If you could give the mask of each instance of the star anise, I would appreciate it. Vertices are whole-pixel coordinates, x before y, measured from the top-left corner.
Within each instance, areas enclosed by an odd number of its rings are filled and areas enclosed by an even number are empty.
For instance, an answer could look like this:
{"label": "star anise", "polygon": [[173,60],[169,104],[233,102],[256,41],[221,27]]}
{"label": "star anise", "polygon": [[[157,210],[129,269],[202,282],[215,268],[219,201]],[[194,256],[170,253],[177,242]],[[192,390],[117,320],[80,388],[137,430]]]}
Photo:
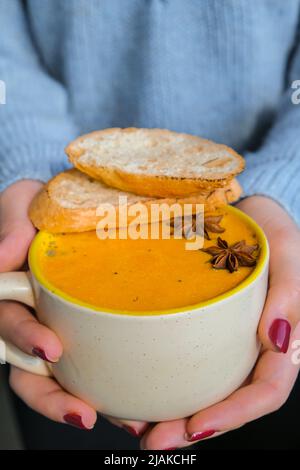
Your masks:
{"label": "star anise", "polygon": [[223,215],[218,215],[220,216],[211,216],[205,217],[204,222],[204,236],[207,240],[211,240],[208,232],[217,233],[223,233],[225,230],[225,228],[220,226],[220,223],[223,217]]}
{"label": "star anise", "polygon": [[204,228],[202,224],[197,227],[197,223],[196,214],[184,217],[178,217],[174,218],[171,222],[171,226],[174,230],[174,232],[181,229],[183,235],[186,239],[190,239],[197,235],[204,235],[204,239],[210,240],[209,232],[216,233],[222,233],[226,230],[219,225],[224,215],[214,216],[209,216],[204,218]]}
{"label": "star anise", "polygon": [[201,250],[211,255],[212,257],[210,261],[212,265],[215,269],[227,269],[231,273],[238,270],[239,266],[251,267],[256,265],[257,257],[252,254],[259,249],[258,244],[254,245],[247,245],[245,240],[240,241],[233,244],[229,246],[228,242],[218,237],[217,242],[217,246],[212,246]]}
{"label": "star anise", "polygon": [[175,217],[172,221],[171,219],[170,225],[173,230],[173,233],[178,233],[179,230],[186,239],[191,239],[194,235],[198,233],[196,225],[196,218],[193,214],[189,216],[181,217]]}

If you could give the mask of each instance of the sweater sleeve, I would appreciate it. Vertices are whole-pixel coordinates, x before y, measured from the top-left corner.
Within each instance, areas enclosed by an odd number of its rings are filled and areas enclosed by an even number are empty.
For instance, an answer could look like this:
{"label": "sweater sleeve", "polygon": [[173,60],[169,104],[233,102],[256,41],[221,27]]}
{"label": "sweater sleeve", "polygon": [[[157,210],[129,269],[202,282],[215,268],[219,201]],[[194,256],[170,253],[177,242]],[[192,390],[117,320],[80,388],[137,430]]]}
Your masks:
{"label": "sweater sleeve", "polygon": [[42,64],[31,37],[25,9],[21,0],[0,0],[0,11],[1,24],[0,33],[0,79],[4,82],[6,90],[6,104],[0,104],[0,191],[9,185],[21,179],[28,178],[45,181],[68,165],[64,153],[64,148],[67,142],[74,138],[78,133],[68,108],[68,97],[66,89],[48,73]]}
{"label": "sweater sleeve", "polygon": [[[276,118],[261,147],[256,152],[249,152],[245,154],[246,162],[246,170],[239,178],[244,190],[245,196],[258,195],[263,195],[274,199],[287,210],[298,224],[300,224],[300,99],[300,89],[292,89],[293,82],[300,79],[300,43],[295,51],[287,76],[287,87],[280,102]],[[293,98],[299,98],[295,101]]]}

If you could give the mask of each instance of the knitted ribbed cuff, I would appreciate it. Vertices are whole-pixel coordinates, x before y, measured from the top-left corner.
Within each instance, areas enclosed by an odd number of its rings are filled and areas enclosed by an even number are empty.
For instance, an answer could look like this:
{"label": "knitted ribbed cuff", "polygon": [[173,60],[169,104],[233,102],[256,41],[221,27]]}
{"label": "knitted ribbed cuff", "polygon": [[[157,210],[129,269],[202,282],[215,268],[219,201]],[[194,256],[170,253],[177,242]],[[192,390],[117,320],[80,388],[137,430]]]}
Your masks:
{"label": "knitted ribbed cuff", "polygon": [[67,157],[64,153],[64,148],[67,142],[64,141],[60,142],[54,142],[42,143],[44,142],[26,144],[10,147],[5,153],[0,150],[0,191],[2,191],[11,184],[23,179],[35,179],[44,182],[48,181],[52,176],[65,169],[69,166]]}
{"label": "knitted ribbed cuff", "polygon": [[290,147],[285,149],[281,147],[277,149],[265,148],[253,154],[249,153],[245,155],[247,163],[246,171],[238,178],[243,187],[245,196],[260,195],[266,196],[272,198],[287,210],[299,226],[300,224],[300,144],[297,138]]}

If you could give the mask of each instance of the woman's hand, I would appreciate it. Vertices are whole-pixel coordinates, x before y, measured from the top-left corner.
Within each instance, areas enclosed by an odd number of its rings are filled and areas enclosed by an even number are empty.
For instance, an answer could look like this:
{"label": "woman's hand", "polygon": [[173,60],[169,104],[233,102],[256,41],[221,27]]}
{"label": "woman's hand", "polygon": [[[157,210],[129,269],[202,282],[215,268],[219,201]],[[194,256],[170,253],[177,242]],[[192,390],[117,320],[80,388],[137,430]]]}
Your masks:
{"label": "woman's hand", "polygon": [[281,407],[287,399],[296,380],[299,369],[299,354],[292,346],[300,346],[293,341],[300,339],[300,235],[299,229],[289,216],[277,203],[267,198],[256,196],[241,201],[238,207],[255,219],[264,230],[268,238],[271,252],[269,287],[267,299],[259,327],[259,336],[263,344],[262,353],[248,383],[236,391],[225,400],[199,412],[190,418],[160,423],[149,429],[142,439],[141,447],[145,449],[172,449],[186,447],[199,440],[214,437],[242,426],[248,422],[274,411]]}
{"label": "woman's hand", "polygon": [[[33,197],[42,187],[41,183],[31,180],[23,180],[8,187],[0,196],[0,271],[3,272],[21,269],[26,261],[28,249],[35,234],[35,230],[28,217],[28,207]],[[96,411],[85,403],[64,391],[54,379],[38,376],[21,370],[15,367],[11,367],[10,376],[10,384],[14,391],[25,403],[36,411],[49,418],[56,421],[73,425],[83,429],[92,429],[97,419]],[[0,301],[0,336],[9,341],[28,354],[35,355],[50,362],[57,362],[62,354],[62,346],[56,335],[50,330],[39,323],[26,307],[16,302],[6,301]],[[145,428],[147,423],[111,420],[116,426],[121,427],[138,437]]]}
{"label": "woman's hand", "polygon": [[[42,185],[38,181],[25,180],[16,183],[7,188],[1,195],[0,200],[0,270],[3,272],[21,269],[26,260],[29,246],[36,232],[27,215],[29,205],[33,197],[40,189]],[[10,377],[10,384],[13,389],[30,407],[56,421],[64,422],[66,415],[73,416],[74,423],[89,428],[93,426],[96,420],[96,415],[95,411],[78,400],[72,397],[62,390],[54,380],[34,375],[11,366]],[[26,307],[18,303],[9,301],[1,301],[0,306],[0,336],[9,341],[28,354],[35,355],[50,362],[58,361],[62,353],[61,343],[54,333],[39,323]]]}

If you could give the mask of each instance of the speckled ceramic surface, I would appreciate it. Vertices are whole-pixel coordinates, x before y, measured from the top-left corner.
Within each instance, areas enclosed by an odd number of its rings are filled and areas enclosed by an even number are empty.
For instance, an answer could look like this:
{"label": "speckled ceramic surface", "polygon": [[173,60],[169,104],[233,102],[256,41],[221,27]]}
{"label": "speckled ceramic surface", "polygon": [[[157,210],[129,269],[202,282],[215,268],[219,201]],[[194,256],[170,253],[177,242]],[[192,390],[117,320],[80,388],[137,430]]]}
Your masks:
{"label": "speckled ceramic surface", "polygon": [[[33,274],[29,275],[30,283],[25,273],[8,273],[0,276],[0,298],[16,299],[32,305],[32,285],[38,319],[57,333],[63,344],[64,352],[58,364],[52,366],[52,373],[65,389],[89,403],[102,413],[121,418],[152,421],[170,420],[187,416],[224,398],[232,392],[245,380],[256,361],[260,347],[256,334],[266,295],[268,279],[268,246],[263,233],[255,226],[258,231],[262,251],[258,265],[249,278],[236,289],[232,295],[225,295],[220,300],[181,310],[177,313],[143,316],[118,314],[96,311],[70,302],[58,296],[39,283]],[[43,363],[7,346],[7,360],[27,370],[42,374],[48,373]]]}

